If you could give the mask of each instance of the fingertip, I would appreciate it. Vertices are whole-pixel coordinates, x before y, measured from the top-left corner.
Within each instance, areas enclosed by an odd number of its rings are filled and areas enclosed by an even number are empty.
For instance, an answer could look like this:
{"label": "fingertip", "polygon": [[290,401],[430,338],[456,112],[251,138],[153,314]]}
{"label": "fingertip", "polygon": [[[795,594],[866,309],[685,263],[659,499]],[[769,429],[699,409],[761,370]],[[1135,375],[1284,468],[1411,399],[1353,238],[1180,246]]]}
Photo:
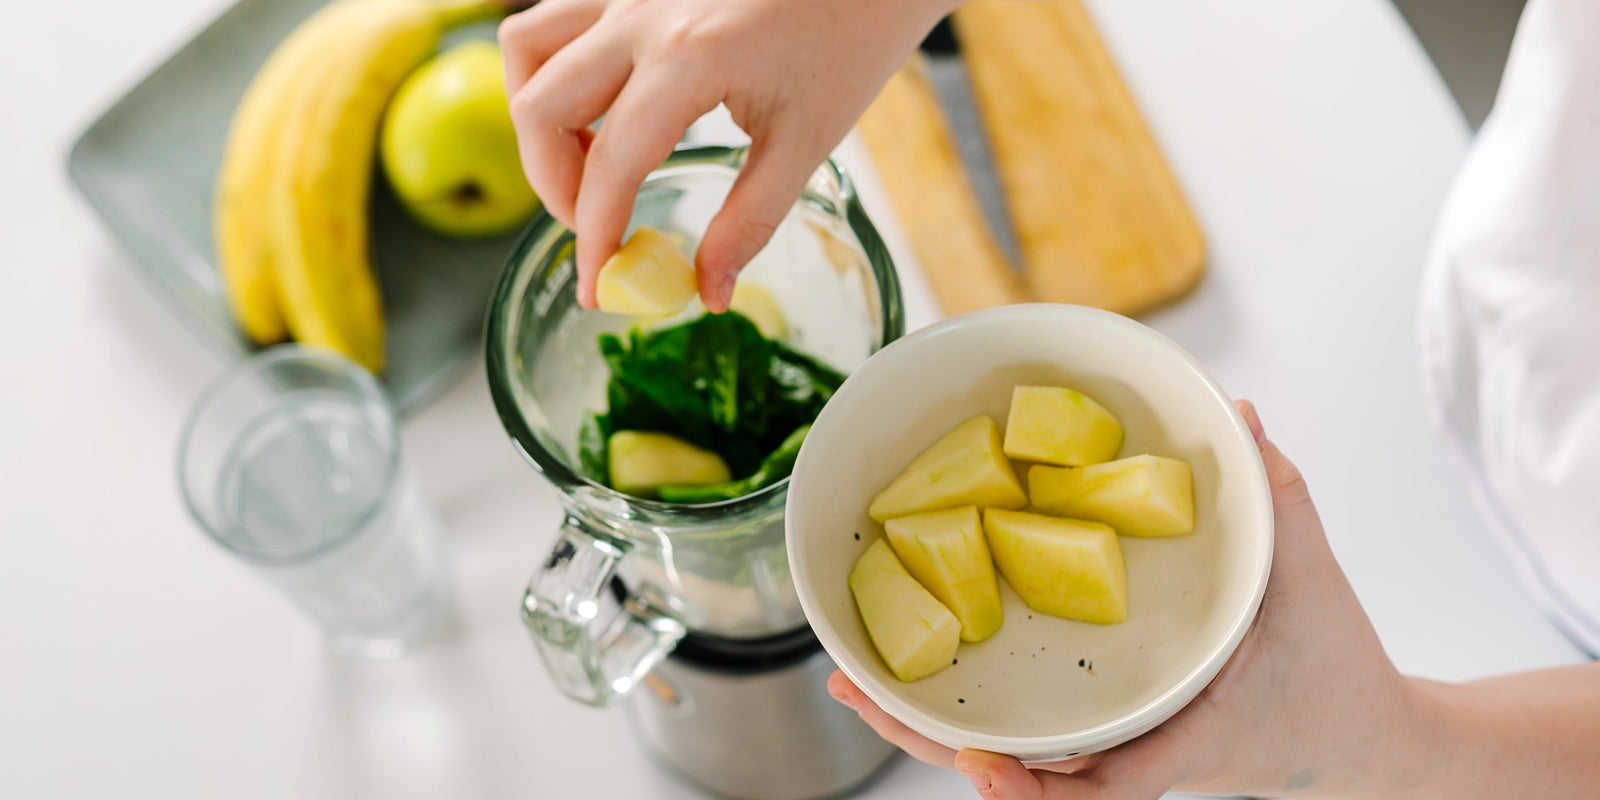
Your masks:
{"label": "fingertip", "polygon": [[840,670],[835,670],[827,681],[827,688],[830,695],[840,703],[853,710],[857,710],[859,704],[857,697],[859,690]]}
{"label": "fingertip", "polygon": [[956,754],[953,764],[957,770],[966,774],[973,774],[986,772],[987,757],[994,755],[986,751],[969,748],[963,748]]}
{"label": "fingertip", "polygon": [[957,753],[955,759],[955,768],[966,773],[993,773],[1016,769],[1026,769],[1019,760],[1012,756],[971,748],[964,748]]}
{"label": "fingertip", "polygon": [[[708,310],[714,313],[726,312],[731,299],[724,297],[722,289],[724,278],[731,271],[723,265],[727,262],[717,254],[715,239],[708,245],[704,236],[694,256],[695,272],[698,294]],[[711,233],[715,226],[715,219],[706,233]]]}
{"label": "fingertip", "polygon": [[577,226],[574,230],[577,236],[576,251],[580,281],[580,301],[587,300],[590,308],[595,306],[598,275],[608,261],[619,249],[628,218],[626,211],[603,213],[604,203],[593,203],[589,201],[605,190],[596,183],[587,181],[579,193],[574,214]]}
{"label": "fingertip", "polygon": [[724,268],[720,270],[697,269],[697,276],[701,297],[708,310],[720,314],[729,310],[740,270]]}
{"label": "fingertip", "polygon": [[591,244],[588,248],[584,248],[582,235],[580,236],[578,249],[579,279],[577,294],[579,303],[582,307],[592,310],[597,308],[598,304],[597,292],[598,274],[612,255],[619,249],[620,243],[614,241],[606,248]]}
{"label": "fingertip", "polygon": [[984,797],[999,800],[1031,800],[1041,797],[1043,790],[1040,778],[1013,757],[981,750],[963,749],[955,755],[954,766],[968,778]]}
{"label": "fingertip", "polygon": [[1310,499],[1309,489],[1303,475],[1295,464],[1272,441],[1267,441],[1261,445],[1264,465],[1274,502],[1281,506],[1296,506],[1309,503]]}
{"label": "fingertip", "polygon": [[739,212],[726,207],[712,219],[702,239],[696,259],[702,293],[709,300],[726,294],[730,296],[738,275],[766,246],[777,229],[777,224],[756,219],[742,220]]}
{"label": "fingertip", "polygon": [[1276,444],[1268,439],[1256,408],[1248,399],[1238,399],[1235,403],[1246,423],[1258,447],[1267,476],[1274,502],[1281,505],[1296,505],[1309,501],[1309,494],[1303,477],[1298,468],[1281,450]]}
{"label": "fingertip", "polygon": [[1266,440],[1266,436],[1258,413],[1252,402],[1246,399],[1236,400],[1236,406],[1244,419],[1256,443],[1261,446]]}
{"label": "fingertip", "polygon": [[576,292],[578,304],[584,309],[593,310],[597,309],[597,293],[596,289],[597,279],[597,272],[584,270],[580,267]]}
{"label": "fingertip", "polygon": [[708,225],[696,256],[701,298],[711,310],[726,310],[739,272],[767,246],[800,195],[816,163],[826,156],[825,151],[812,160],[784,142],[770,140],[752,145],[748,157],[721,208]]}

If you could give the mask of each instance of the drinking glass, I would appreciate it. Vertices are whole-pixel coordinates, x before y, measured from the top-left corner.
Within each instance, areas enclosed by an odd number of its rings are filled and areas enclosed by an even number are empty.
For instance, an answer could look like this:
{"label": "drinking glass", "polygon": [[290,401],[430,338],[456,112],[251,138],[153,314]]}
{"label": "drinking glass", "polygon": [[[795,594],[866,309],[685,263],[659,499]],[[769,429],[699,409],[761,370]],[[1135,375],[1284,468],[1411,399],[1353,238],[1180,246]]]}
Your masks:
{"label": "drinking glass", "polygon": [[395,409],[388,395],[366,369],[333,352],[286,345],[268,349],[233,368],[204,391],[187,420],[180,446],[178,471],[182,493],[192,517],[216,543],[255,569],[318,622],[336,651],[369,656],[393,656],[436,627],[448,607],[449,589],[438,525],[402,460]]}

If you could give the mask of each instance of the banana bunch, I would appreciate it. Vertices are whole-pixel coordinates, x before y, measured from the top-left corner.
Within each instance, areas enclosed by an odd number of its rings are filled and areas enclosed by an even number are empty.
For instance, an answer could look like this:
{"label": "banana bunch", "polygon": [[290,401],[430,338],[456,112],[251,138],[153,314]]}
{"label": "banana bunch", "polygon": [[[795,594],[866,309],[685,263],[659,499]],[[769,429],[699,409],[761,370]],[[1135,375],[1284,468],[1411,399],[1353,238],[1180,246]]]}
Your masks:
{"label": "banana bunch", "polygon": [[235,318],[252,341],[267,345],[291,335],[299,342],[334,348],[376,373],[383,368],[384,331],[381,301],[369,258],[367,206],[378,132],[387,103],[405,78],[433,54],[445,29],[496,13],[502,5],[491,0],[335,0],[302,23],[271,55],[246,91],[230,127],[214,196],[214,228],[220,269]]}

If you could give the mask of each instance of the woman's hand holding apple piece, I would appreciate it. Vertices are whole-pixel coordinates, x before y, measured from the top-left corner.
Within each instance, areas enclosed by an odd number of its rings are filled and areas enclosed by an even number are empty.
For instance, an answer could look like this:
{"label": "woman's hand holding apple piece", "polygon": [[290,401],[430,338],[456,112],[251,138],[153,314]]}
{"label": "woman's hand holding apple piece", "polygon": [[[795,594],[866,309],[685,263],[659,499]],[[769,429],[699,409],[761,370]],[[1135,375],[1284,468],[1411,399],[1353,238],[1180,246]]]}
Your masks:
{"label": "woman's hand holding apple piece", "polygon": [[[722,103],[751,138],[749,157],[724,204],[703,235],[696,261],[699,296],[715,312],[727,309],[738,271],[763,247],[802,190],[811,173],[841,139],[895,69],[939,18],[956,5],[950,0],[740,0],[545,0],[503,22],[500,33],[513,120],[517,128],[523,168],[549,212],[576,232],[580,304],[593,308],[598,269],[621,244],[640,184],[669,154],[693,121]],[[588,127],[604,114],[598,133]]]}
{"label": "woman's hand holding apple piece", "polygon": [[1272,486],[1276,520],[1276,548],[1268,587],[1257,621],[1221,674],[1193,703],[1155,730],[1109,751],[1029,769],[1012,757],[974,750],[954,751],[925,738],[888,716],[838,671],[829,679],[830,692],[883,736],[919,760],[964,772],[982,797],[1005,800],[1154,800],[1170,790],[1269,797],[1326,798],[1563,798],[1589,795],[1600,782],[1600,664],[1587,664],[1455,685],[1406,678],[1395,670],[1328,545],[1321,522],[1298,470],[1266,436],[1252,405],[1238,403],[1256,439]]}

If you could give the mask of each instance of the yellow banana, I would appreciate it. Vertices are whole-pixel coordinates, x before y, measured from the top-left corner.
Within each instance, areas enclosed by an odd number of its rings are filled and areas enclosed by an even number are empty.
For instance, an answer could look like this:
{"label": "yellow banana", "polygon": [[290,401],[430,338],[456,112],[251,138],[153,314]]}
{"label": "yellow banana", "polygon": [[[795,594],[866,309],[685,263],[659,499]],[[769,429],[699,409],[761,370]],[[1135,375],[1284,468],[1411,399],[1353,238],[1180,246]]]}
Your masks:
{"label": "yellow banana", "polygon": [[291,117],[283,111],[308,84],[308,67],[317,63],[312,56],[325,45],[320,41],[345,24],[333,18],[350,14],[349,4],[337,3],[320,11],[299,27],[272,53],[251,82],[233,116],[215,186],[213,226],[219,269],[235,319],[250,339],[259,344],[270,344],[285,339],[286,329],[273,276],[266,188],[278,170],[276,145]]}
{"label": "yellow banana", "polygon": [[384,365],[383,315],[378,287],[369,260],[367,206],[378,131],[385,106],[404,78],[433,53],[446,26],[489,7],[487,3],[425,0],[335,0],[359,8],[361,12],[336,18],[341,27],[328,46],[320,48],[317,78],[291,106],[292,125],[279,144],[278,162],[284,166],[268,195],[279,296],[290,331],[301,342],[332,347],[377,373]]}
{"label": "yellow banana", "polygon": [[501,9],[493,0],[336,0],[304,21],[268,60],[237,111],[218,184],[216,227],[220,260],[231,303],[242,327],[259,343],[282,339],[285,325],[298,341],[335,348],[376,372],[383,364],[383,326],[381,304],[368,257],[366,213],[374,150],[384,106],[405,76],[433,53],[445,28]]}

